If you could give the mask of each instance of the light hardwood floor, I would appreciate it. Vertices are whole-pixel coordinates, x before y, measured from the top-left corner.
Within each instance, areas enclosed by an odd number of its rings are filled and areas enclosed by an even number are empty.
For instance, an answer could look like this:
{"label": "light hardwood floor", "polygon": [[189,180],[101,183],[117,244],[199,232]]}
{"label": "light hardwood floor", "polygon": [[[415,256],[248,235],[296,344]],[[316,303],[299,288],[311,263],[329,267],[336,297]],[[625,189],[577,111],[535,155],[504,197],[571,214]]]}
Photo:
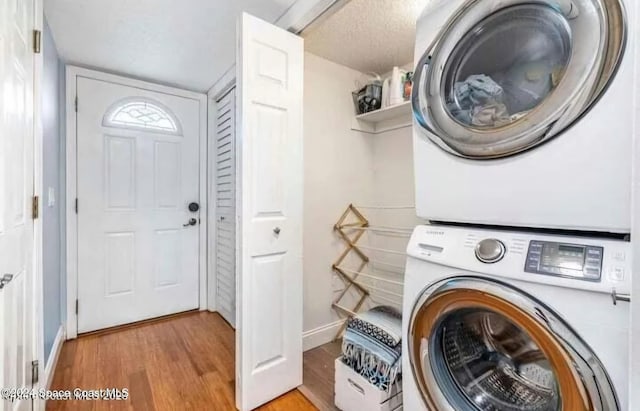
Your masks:
{"label": "light hardwood floor", "polygon": [[337,340],[305,352],[303,358],[303,385],[298,389],[317,407],[323,411],[338,411],[334,404],[335,359],[341,355],[341,348],[342,340]]}
{"label": "light hardwood floor", "polygon": [[[55,372],[52,389],[59,390],[114,388],[129,388],[130,398],[126,401],[50,401],[47,405],[47,410],[210,410],[234,410],[235,346],[234,330],[218,315],[206,312],[195,312],[87,336],[65,342]],[[262,411],[312,411],[317,410],[299,391],[295,390],[258,409]]]}

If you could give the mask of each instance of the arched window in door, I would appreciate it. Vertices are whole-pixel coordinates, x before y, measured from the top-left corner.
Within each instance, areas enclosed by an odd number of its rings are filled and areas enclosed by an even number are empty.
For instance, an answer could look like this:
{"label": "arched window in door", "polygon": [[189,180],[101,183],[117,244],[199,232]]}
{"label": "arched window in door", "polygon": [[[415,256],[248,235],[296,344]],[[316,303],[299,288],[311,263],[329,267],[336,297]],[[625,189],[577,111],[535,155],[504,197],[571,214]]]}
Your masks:
{"label": "arched window in door", "polygon": [[165,107],[161,103],[140,97],[134,97],[125,99],[117,102],[109,108],[103,119],[103,125],[110,127],[143,129],[149,131],[153,131],[178,135],[182,134],[181,126],[177,118]]}

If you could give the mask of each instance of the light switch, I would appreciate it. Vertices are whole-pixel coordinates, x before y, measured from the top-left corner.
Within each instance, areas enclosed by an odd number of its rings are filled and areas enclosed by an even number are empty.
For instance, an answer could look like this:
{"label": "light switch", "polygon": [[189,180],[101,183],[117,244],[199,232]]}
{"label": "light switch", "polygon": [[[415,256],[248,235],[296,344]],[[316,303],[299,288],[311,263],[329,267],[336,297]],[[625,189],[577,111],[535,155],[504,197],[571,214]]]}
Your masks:
{"label": "light switch", "polygon": [[48,207],[54,207],[55,205],[56,200],[55,197],[55,190],[53,187],[49,187],[48,190],[48,202],[47,200]]}

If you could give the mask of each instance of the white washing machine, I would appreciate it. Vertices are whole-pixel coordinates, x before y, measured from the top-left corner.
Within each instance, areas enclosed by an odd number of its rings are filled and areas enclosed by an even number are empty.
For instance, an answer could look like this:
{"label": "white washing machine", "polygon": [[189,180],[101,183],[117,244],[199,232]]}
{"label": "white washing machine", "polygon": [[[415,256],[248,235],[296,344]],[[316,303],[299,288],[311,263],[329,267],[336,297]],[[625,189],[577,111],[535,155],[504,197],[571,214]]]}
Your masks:
{"label": "white washing machine", "polygon": [[545,235],[505,231],[492,231],[442,226],[419,226],[415,230],[409,244],[404,290],[403,321],[403,402],[405,409],[413,411],[542,410],[627,410],[628,399],[630,268],[630,244],[620,240]]}
{"label": "white washing machine", "polygon": [[636,0],[431,0],[417,23],[416,64],[412,100],[414,115],[414,153],[417,211],[419,216],[432,221],[622,233],[630,232],[631,149],[634,116],[634,79],[636,16]]}

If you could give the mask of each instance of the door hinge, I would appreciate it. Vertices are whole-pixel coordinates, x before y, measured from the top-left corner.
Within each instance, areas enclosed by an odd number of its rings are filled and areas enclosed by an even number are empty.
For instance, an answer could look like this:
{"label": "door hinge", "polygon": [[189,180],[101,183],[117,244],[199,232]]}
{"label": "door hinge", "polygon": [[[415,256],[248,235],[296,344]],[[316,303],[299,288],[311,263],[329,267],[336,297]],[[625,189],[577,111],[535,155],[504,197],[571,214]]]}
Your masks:
{"label": "door hinge", "polygon": [[78,214],[78,200],[76,197],[75,202],[75,213]]}
{"label": "door hinge", "polygon": [[74,102],[74,107],[76,114],[78,111],[78,98],[76,95]]}
{"label": "door hinge", "polygon": [[32,385],[34,385],[38,383],[39,379],[39,361],[37,360],[33,360],[31,364],[32,366]]}
{"label": "door hinge", "polygon": [[76,299],[75,304],[75,311],[76,315],[78,314],[79,310],[79,301],[80,300]]}
{"label": "door hinge", "polygon": [[41,53],[42,43],[42,33],[41,31],[36,29],[37,30],[33,30],[33,50],[35,54],[39,54]]}
{"label": "door hinge", "polygon": [[33,196],[32,201],[32,219],[38,219],[39,215],[39,197],[37,196]]}

